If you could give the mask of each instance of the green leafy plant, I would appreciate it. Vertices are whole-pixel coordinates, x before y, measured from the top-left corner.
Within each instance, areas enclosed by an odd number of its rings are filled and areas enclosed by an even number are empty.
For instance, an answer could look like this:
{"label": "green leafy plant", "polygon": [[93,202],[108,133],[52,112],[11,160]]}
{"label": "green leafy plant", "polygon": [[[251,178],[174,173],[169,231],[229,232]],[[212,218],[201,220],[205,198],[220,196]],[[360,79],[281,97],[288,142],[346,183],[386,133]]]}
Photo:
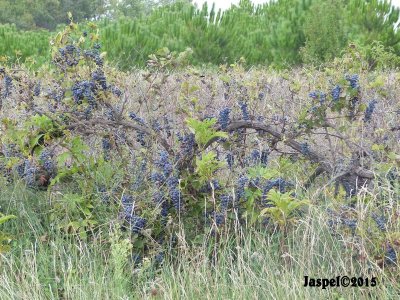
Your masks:
{"label": "green leafy plant", "polygon": [[207,153],[203,153],[200,159],[196,157],[196,173],[199,177],[200,182],[204,183],[208,182],[212,179],[215,172],[225,165],[225,164],[219,161],[218,161],[216,153],[212,151],[211,151]]}
{"label": "green leafy plant", "polygon": [[[6,252],[10,250],[10,246],[9,244],[12,239],[12,237],[0,230],[0,253]],[[16,216],[12,215],[5,215],[1,213],[0,214],[0,225],[1,225],[12,219],[16,219]]]}
{"label": "green leafy plant", "polygon": [[268,198],[274,205],[273,207],[269,207],[265,208],[260,212],[260,216],[263,217],[268,216],[280,227],[284,232],[288,226],[296,222],[296,218],[295,213],[300,207],[309,205],[310,202],[307,200],[301,200],[301,201],[294,199],[290,192],[282,193],[273,189],[268,192]]}
{"label": "green leafy plant", "polygon": [[197,120],[193,118],[189,118],[186,122],[191,131],[195,134],[195,139],[198,145],[202,148],[209,142],[213,139],[216,138],[227,138],[228,134],[224,132],[218,131],[214,128],[214,126],[217,122],[215,118],[208,119],[201,121]]}

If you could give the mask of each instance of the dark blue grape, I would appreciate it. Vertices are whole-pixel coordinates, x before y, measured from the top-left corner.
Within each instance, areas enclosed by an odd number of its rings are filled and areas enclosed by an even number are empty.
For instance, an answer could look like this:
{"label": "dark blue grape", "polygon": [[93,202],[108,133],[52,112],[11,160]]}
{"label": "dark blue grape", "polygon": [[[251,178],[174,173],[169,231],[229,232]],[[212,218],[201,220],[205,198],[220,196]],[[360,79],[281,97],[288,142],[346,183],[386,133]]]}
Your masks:
{"label": "dark blue grape", "polygon": [[397,262],[397,254],[393,247],[390,245],[389,244],[386,250],[385,257],[385,262],[388,264],[396,264]]}
{"label": "dark blue grape", "polygon": [[189,133],[191,134],[184,135],[182,139],[181,146],[183,154],[183,155],[187,156],[193,154],[195,143],[195,136],[193,133]]}
{"label": "dark blue grape", "polygon": [[109,138],[108,137],[104,137],[102,140],[102,146],[104,158],[107,162],[108,161],[110,160],[111,146],[111,142]]}
{"label": "dark blue grape", "polygon": [[221,126],[222,129],[225,129],[228,125],[230,121],[229,114],[230,116],[231,109],[229,108],[225,108],[221,110],[218,117],[218,122]]}
{"label": "dark blue grape", "polygon": [[243,102],[241,102],[239,103],[242,114],[242,116],[245,121],[249,121],[250,119],[249,112],[248,114],[247,104]]}
{"label": "dark blue grape", "polygon": [[213,212],[212,216],[213,216],[214,221],[217,227],[218,227],[222,226],[225,222],[225,214],[223,213]]}
{"label": "dark blue grape", "polygon": [[159,121],[157,120],[155,120],[153,121],[151,126],[153,130],[158,132],[162,131],[162,127]]}
{"label": "dark blue grape", "polygon": [[94,89],[95,87],[93,82],[89,81],[80,81],[75,83],[72,87],[73,98],[76,104],[81,104],[83,99],[85,98],[88,100],[89,104],[95,104],[94,99],[95,95],[94,94]]}
{"label": "dark blue grape", "polygon": [[262,166],[263,164],[264,168],[267,164],[268,162],[269,153],[269,150],[262,150],[260,160]]}
{"label": "dark blue grape", "polygon": [[228,165],[230,169],[232,169],[234,164],[234,157],[232,153],[230,152],[229,151],[226,155],[226,160]]}
{"label": "dark blue grape", "polygon": [[310,148],[307,142],[303,143],[301,143],[301,153],[306,156],[309,156],[310,154]]}
{"label": "dark blue grape", "polygon": [[250,159],[252,162],[252,164],[258,164],[258,163],[260,160],[260,151],[257,149],[253,149],[250,155]]}
{"label": "dark blue grape", "polygon": [[245,189],[247,182],[248,184],[249,179],[245,176],[240,176],[237,183],[236,194],[236,200],[239,201],[240,199],[244,199],[245,195]]}
{"label": "dark blue grape", "polygon": [[162,185],[165,180],[165,179],[164,175],[157,172],[155,172],[151,174],[151,181],[159,186]]}
{"label": "dark blue grape", "polygon": [[377,102],[376,100],[373,100],[369,102],[366,110],[364,116],[364,122],[370,122],[371,118],[375,108],[375,106]]}
{"label": "dark blue grape", "polygon": [[3,79],[3,83],[4,89],[2,93],[2,97],[5,98],[9,97],[11,94],[11,90],[13,86],[12,79],[10,76],[6,75]]}
{"label": "dark blue grape", "polygon": [[160,154],[159,158],[156,162],[156,165],[160,168],[161,168],[163,172],[165,177],[169,177],[173,170],[173,167],[169,160],[169,157],[167,152],[165,151],[161,151]]}
{"label": "dark blue grape", "polygon": [[146,146],[146,142],[145,138],[146,134],[142,131],[137,131],[136,141],[142,146],[144,147]]}
{"label": "dark blue grape", "polygon": [[115,85],[111,85],[113,86],[109,87],[112,93],[113,94],[118,97],[120,97],[122,95],[122,91],[117,87]]}
{"label": "dark blue grape", "polygon": [[167,137],[171,137],[172,133],[171,132],[172,128],[170,124],[170,122],[167,116],[164,116],[163,121],[164,119],[164,129],[167,135]]}
{"label": "dark blue grape", "polygon": [[309,93],[309,97],[313,98],[314,99],[318,99],[318,92],[316,91],[311,92]]}
{"label": "dark blue grape", "polygon": [[383,216],[379,216],[375,213],[373,213],[372,216],[373,220],[376,222],[377,226],[381,231],[385,232],[386,230],[386,218],[382,215]]}
{"label": "dark blue grape", "polygon": [[357,220],[353,219],[346,219],[346,218],[341,220],[342,224],[348,227],[354,232],[357,227]]}
{"label": "dark blue grape", "polygon": [[338,85],[337,85],[332,89],[331,94],[334,101],[338,101],[339,100],[341,91],[341,87]]}
{"label": "dark blue grape", "polygon": [[132,215],[129,221],[131,227],[131,231],[134,233],[139,233],[143,230],[146,225],[147,221],[146,219],[136,215]]}
{"label": "dark blue grape", "polygon": [[221,211],[225,212],[229,207],[229,206],[232,202],[232,196],[225,194],[223,194],[219,196],[220,201],[220,207]]}
{"label": "dark blue grape", "polygon": [[142,125],[145,125],[145,121],[134,113],[132,112],[130,112],[129,115],[130,118],[134,121]]}
{"label": "dark blue grape", "polygon": [[167,180],[167,185],[169,189],[174,189],[174,188],[178,187],[179,183],[179,179],[175,176],[170,176]]}
{"label": "dark blue grape", "polygon": [[347,81],[349,81],[351,88],[355,89],[359,89],[359,76],[356,74],[350,76],[348,75],[345,76],[345,77]]}
{"label": "dark blue grape", "polygon": [[131,258],[132,263],[134,267],[137,267],[142,263],[143,259],[141,255],[137,253],[132,253]]}
{"label": "dark blue grape", "polygon": [[92,80],[100,85],[103,90],[107,90],[108,86],[107,85],[107,81],[104,73],[103,70],[99,69],[98,69],[92,73]]}
{"label": "dark blue grape", "polygon": [[39,82],[36,84],[35,85],[33,91],[33,95],[37,97],[38,96],[40,95],[41,89],[41,83]]}
{"label": "dark blue grape", "polygon": [[214,188],[214,190],[220,190],[221,188],[221,186],[218,180],[216,179],[212,179],[212,184]]}
{"label": "dark blue grape", "polygon": [[103,60],[100,56],[99,48],[92,47],[95,48],[90,50],[85,50],[84,53],[84,57],[93,61],[98,67],[102,67],[104,63],[103,64]]}
{"label": "dark blue grape", "polygon": [[49,150],[45,149],[41,152],[39,158],[42,163],[43,168],[51,175],[54,173],[55,167],[53,161],[52,154]]}
{"label": "dark blue grape", "polygon": [[163,253],[162,251],[158,253],[155,257],[155,261],[159,264],[161,264],[164,260],[164,251]]}
{"label": "dark blue grape", "polygon": [[313,98],[311,99],[319,100],[320,104],[322,105],[326,100],[326,94],[320,91],[314,91],[310,93],[309,92],[309,97]]}
{"label": "dark blue grape", "polygon": [[35,177],[37,172],[37,168],[36,167],[30,160],[26,159],[24,163],[24,179],[28,186],[34,186],[35,182]]}
{"label": "dark blue grape", "polygon": [[276,178],[278,179],[270,180],[268,181],[264,187],[263,187],[261,200],[263,205],[268,206],[270,206],[269,201],[267,198],[267,195],[269,191],[273,188],[278,188],[278,189],[280,193],[284,193],[285,192],[287,187],[292,186],[292,184],[288,182],[281,178]]}
{"label": "dark blue grape", "polygon": [[176,210],[180,211],[182,208],[181,194],[180,193],[179,188],[173,188],[169,193],[172,203]]}

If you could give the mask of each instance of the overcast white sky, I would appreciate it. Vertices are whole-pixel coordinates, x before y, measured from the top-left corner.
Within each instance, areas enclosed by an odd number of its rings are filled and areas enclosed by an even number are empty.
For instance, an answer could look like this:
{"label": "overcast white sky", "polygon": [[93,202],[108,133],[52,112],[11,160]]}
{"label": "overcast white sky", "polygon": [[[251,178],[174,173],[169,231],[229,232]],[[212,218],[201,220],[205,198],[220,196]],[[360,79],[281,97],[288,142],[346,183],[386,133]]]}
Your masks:
{"label": "overcast white sky", "polygon": [[[216,4],[216,8],[226,9],[230,7],[232,3],[233,4],[238,4],[239,2],[239,0],[193,0],[193,2],[198,4],[200,8],[202,6],[204,2],[208,2],[209,6],[211,6],[213,2]],[[252,2],[256,4],[266,3],[268,1],[266,0],[253,0]],[[399,7],[400,5],[400,0],[392,0],[392,2],[394,5]]]}

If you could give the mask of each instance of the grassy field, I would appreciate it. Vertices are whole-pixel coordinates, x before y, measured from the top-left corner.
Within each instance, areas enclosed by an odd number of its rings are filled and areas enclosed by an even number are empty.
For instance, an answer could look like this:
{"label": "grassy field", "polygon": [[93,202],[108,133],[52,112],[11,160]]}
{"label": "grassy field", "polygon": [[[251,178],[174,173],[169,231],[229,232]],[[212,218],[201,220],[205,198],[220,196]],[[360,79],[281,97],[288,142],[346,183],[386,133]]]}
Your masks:
{"label": "grassy field", "polygon": [[[364,264],[354,261],[351,254],[356,246],[350,242],[344,243],[342,236],[333,236],[327,225],[323,210],[319,207],[312,207],[287,238],[287,252],[281,253],[279,247],[279,233],[268,233],[262,230],[237,229],[234,235],[223,237],[213,247],[206,239],[194,247],[189,247],[182,231],[179,249],[167,257],[163,264],[157,268],[148,261],[134,268],[121,239],[109,244],[112,223],[103,223],[89,242],[79,241],[73,236],[67,237],[54,227],[54,223],[46,219],[47,213],[53,209],[46,193],[35,193],[20,184],[1,189],[0,200],[2,210],[18,215],[18,219],[7,226],[7,231],[16,238],[11,251],[1,255],[0,298],[5,299],[224,299],[364,299],[395,299],[399,295],[400,287],[393,274],[398,270],[385,270],[370,262],[373,258],[367,258]],[[368,288],[364,287],[333,288],[303,287],[305,275],[312,277],[329,278],[338,276],[377,277],[377,286]]]}

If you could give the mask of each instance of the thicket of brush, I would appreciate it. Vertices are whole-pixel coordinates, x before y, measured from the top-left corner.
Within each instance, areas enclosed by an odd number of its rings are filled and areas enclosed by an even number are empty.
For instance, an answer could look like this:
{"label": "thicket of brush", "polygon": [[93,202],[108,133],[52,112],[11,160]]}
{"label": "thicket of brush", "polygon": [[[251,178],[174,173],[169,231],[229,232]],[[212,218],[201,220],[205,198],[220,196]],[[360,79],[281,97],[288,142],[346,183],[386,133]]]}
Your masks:
{"label": "thicket of brush", "polygon": [[[124,73],[106,63],[95,27],[82,29],[72,22],[53,39],[52,68],[42,68],[34,73],[22,65],[0,68],[0,116],[1,120],[0,183],[0,298],[111,298],[199,298],[244,299],[300,297],[336,298],[395,298],[399,292],[398,254],[400,249],[399,172],[399,86],[400,74],[391,66],[393,55],[379,48],[372,67],[368,58],[353,45],[321,71],[309,66],[300,69],[277,71],[253,68],[249,71],[239,61],[212,71],[187,65],[187,52],[176,54],[166,50],[150,56],[146,69]],[[377,278],[377,286],[325,289],[304,288],[304,276],[329,278],[346,275],[350,277]]]}

